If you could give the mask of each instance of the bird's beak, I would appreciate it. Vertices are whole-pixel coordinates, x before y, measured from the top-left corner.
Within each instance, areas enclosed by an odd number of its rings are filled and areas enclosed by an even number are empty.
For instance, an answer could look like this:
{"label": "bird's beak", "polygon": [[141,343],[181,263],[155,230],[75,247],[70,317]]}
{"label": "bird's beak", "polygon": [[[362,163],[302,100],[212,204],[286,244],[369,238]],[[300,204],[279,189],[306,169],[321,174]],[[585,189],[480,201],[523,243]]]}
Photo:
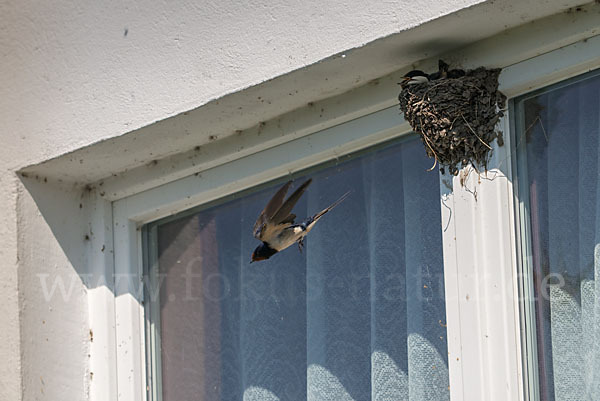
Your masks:
{"label": "bird's beak", "polygon": [[407,86],[410,84],[408,83],[414,79],[410,77],[402,77],[402,82],[399,83],[399,84],[403,89]]}

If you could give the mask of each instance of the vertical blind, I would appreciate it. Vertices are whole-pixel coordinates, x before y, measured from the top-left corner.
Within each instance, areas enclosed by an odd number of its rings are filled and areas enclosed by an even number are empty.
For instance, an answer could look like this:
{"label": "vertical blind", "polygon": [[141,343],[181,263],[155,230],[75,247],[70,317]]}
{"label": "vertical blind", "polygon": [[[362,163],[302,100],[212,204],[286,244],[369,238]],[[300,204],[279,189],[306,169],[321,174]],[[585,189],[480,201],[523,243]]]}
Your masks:
{"label": "vertical blind", "polygon": [[529,202],[531,241],[532,276],[535,299],[535,316],[531,316],[537,328],[537,348],[540,400],[581,400],[596,399],[600,393],[600,280],[600,188],[599,184],[600,88],[600,76],[589,74],[572,82],[562,83],[517,102],[523,120],[517,136],[521,166],[519,173],[524,178]]}
{"label": "vertical blind", "polygon": [[[320,211],[350,189],[351,195],[335,209],[323,217],[307,237],[303,253],[294,246],[262,262],[249,264],[251,252],[259,243],[252,235],[252,228],[259,213],[281,183],[243,197],[156,224],[155,252],[157,260],[150,272],[160,287],[151,304],[156,309],[161,342],[151,351],[159,354],[163,400],[242,400],[246,401],[297,400],[449,400],[447,349],[438,174],[425,171],[432,165],[418,140],[413,137],[366,153],[334,166],[326,167],[310,174],[314,181],[293,211],[300,219]],[[294,183],[301,183],[307,177],[298,177]]]}

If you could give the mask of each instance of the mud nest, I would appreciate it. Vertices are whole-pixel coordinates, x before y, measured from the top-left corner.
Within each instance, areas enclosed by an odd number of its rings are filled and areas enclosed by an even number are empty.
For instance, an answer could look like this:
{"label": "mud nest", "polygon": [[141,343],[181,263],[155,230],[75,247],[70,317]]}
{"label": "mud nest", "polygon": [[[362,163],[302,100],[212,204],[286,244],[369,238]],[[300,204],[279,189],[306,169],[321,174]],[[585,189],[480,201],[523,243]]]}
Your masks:
{"label": "mud nest", "polygon": [[506,98],[498,89],[498,79],[501,69],[486,69],[482,67],[469,71],[462,77],[434,80],[404,87],[399,96],[400,109],[415,132],[419,133],[429,157],[435,158],[435,163],[440,163],[443,173],[445,165],[451,173],[456,175],[461,164],[465,165],[470,162],[486,169],[491,148],[490,143],[497,137],[501,142],[502,134],[496,130],[496,125],[503,114]]}

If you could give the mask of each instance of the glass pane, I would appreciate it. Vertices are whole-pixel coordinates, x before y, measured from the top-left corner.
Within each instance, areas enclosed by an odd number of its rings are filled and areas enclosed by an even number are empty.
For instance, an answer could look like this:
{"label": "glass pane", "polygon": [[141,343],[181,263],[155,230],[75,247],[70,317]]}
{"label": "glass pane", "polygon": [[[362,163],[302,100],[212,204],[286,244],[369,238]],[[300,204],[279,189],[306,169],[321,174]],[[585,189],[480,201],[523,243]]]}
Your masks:
{"label": "glass pane", "polygon": [[577,400],[596,399],[600,393],[600,284],[600,239],[599,153],[600,77],[587,75],[574,81],[561,84],[517,102],[518,111],[522,117],[516,143],[521,147],[519,153],[523,195],[529,198],[529,224],[531,232],[531,277],[535,300],[532,319],[537,329],[537,353],[539,380],[539,399],[544,400]]}
{"label": "glass pane", "polygon": [[[260,212],[281,183],[232,201],[183,217],[158,224],[155,244],[158,266],[156,282],[160,284],[159,296],[152,305],[159,309],[163,400],[234,400],[257,401],[284,400],[449,400],[446,328],[438,174],[425,171],[431,164],[418,140],[412,138],[362,155],[340,165],[324,168],[311,175],[313,182],[293,211],[301,219],[320,211],[347,191],[353,191],[343,203],[322,218],[306,238],[303,253],[293,246],[265,261],[249,264],[251,253],[259,243],[252,235],[253,224]],[[294,187],[303,182],[305,177],[295,179]]]}

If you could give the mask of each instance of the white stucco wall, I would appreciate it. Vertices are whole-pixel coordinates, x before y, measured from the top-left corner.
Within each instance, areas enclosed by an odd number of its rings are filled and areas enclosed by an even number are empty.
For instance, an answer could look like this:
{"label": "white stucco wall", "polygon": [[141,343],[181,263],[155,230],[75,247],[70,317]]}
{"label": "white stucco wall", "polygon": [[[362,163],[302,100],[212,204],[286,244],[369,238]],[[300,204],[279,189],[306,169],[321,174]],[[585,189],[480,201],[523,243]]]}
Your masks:
{"label": "white stucco wall", "polygon": [[[49,185],[32,177],[17,177],[15,171],[113,137],[115,144],[138,139],[145,144],[132,150],[133,157],[116,156],[113,163],[130,168],[154,150],[147,142],[165,143],[165,154],[185,150],[184,132],[173,131],[173,137],[152,129],[125,134],[177,114],[209,105],[213,118],[206,124],[216,130],[242,129],[311,101],[342,92],[418,60],[575,5],[576,1],[483,2],[479,0],[354,2],[334,1],[289,2],[278,0],[193,2],[182,1],[175,3],[142,0],[125,2],[22,1],[0,2],[0,50],[2,54],[0,81],[0,211],[0,252],[2,271],[0,290],[0,400],[41,399],[86,399],[90,376],[87,362],[90,337],[87,321],[85,270],[89,231],[85,190],[70,183]],[[66,171],[89,179],[102,177],[113,159],[98,159],[96,168],[81,166],[65,157]],[[41,276],[50,286],[55,279],[62,279],[71,295],[66,302],[59,295],[46,302]],[[230,105],[242,103],[250,111],[236,114]],[[282,98],[283,89],[298,88],[300,93]],[[217,103],[226,94],[236,94],[235,101]],[[270,95],[269,105],[257,100],[262,93]],[[344,61],[336,55],[349,51]]]}
{"label": "white stucco wall", "polygon": [[3,2],[0,12],[4,21],[1,37],[4,54],[2,85],[3,89],[2,108],[9,117],[6,128],[13,132],[11,150],[28,149],[18,157],[20,166],[46,159],[102,139],[118,135],[198,106],[210,100],[316,62],[333,54],[356,47],[454,11],[476,4],[482,0],[364,2],[318,1],[291,2],[272,0],[261,0],[251,2],[225,1],[180,1],[175,3],[143,1],[119,2],[43,2],[35,1]]}

